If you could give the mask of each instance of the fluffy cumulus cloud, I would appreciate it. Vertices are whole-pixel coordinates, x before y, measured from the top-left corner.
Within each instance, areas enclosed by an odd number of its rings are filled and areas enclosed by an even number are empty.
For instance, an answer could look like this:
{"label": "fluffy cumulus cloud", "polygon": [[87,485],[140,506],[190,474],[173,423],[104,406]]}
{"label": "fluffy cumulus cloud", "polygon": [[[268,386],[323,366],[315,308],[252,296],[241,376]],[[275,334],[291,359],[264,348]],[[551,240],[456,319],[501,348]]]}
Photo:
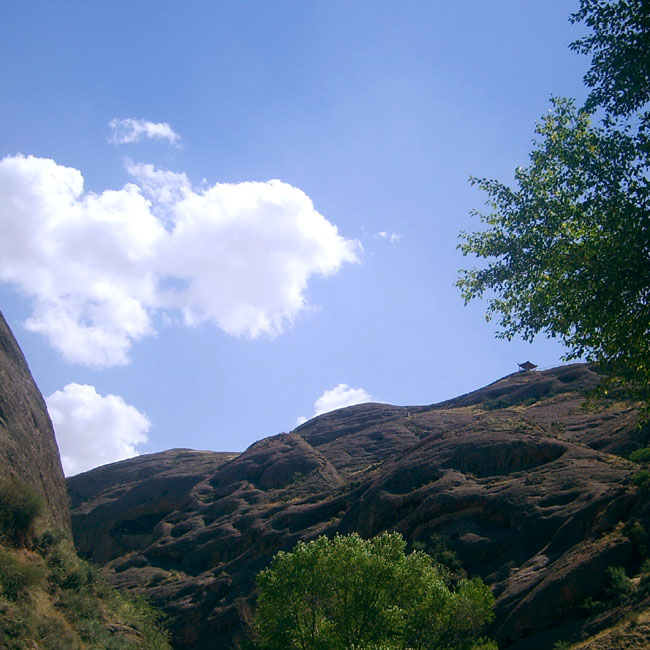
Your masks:
{"label": "fluffy cumulus cloud", "polygon": [[111,131],[109,142],[116,144],[124,144],[137,142],[144,138],[167,140],[170,144],[178,146],[180,142],[180,137],[172,128],[168,123],[156,123],[139,119],[128,118],[124,119],[114,119],[108,124]]}
{"label": "fluffy cumulus cloud", "polygon": [[[324,413],[349,406],[376,401],[367,391],[362,388],[353,388],[343,382],[330,390],[326,390],[314,403],[314,414],[310,417],[315,417]],[[306,417],[302,416],[297,419],[297,426],[307,421]]]}
{"label": "fluffy cumulus cloud", "polygon": [[82,172],[47,159],[18,155],[0,160],[0,280],[11,284],[32,299],[33,311],[25,327],[41,334],[70,362],[100,367],[126,364],[131,343],[154,332],[154,315],[179,312],[187,325],[210,322],[233,336],[253,338],[263,335],[276,335],[307,306],[306,291],[310,276],[336,273],[344,263],[358,261],[359,243],[341,237],[336,227],[315,210],[311,200],[301,190],[277,180],[193,187],[185,174],[156,169],[153,165],[126,163],[134,181],[121,189],[96,193],[84,192]]}
{"label": "fluffy cumulus cloud", "polygon": [[147,433],[151,425],[145,415],[116,395],[99,395],[93,386],[72,383],[46,398],[49,413],[54,426],[59,447],[64,471],[67,476],[73,475],[101,465],[132,457],[138,455],[136,446],[147,441]]}

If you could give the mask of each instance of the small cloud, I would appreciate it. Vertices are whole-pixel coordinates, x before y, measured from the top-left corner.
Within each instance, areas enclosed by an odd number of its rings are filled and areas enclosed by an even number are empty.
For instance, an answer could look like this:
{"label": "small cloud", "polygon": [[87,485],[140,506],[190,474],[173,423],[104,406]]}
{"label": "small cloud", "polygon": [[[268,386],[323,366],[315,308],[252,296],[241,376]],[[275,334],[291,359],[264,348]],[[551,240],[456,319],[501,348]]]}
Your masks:
{"label": "small cloud", "polygon": [[151,426],[149,419],[134,407],[126,403],[122,397],[110,394],[106,396],[99,395],[94,386],[70,383],[61,391],[57,391],[46,398],[47,407],[55,429],[57,440],[60,450],[64,473],[69,476],[106,464],[139,455],[136,446],[148,442],[147,433]]}
{"label": "small cloud", "polygon": [[334,410],[366,402],[373,401],[372,396],[362,388],[353,388],[343,382],[334,388],[326,391],[320,396],[314,404],[315,411],[314,415],[319,415]]}
{"label": "small cloud", "polygon": [[168,123],[156,123],[144,120],[139,120],[131,118],[124,119],[113,119],[109,124],[113,134],[109,137],[109,142],[116,144],[122,144],[138,142],[144,137],[152,139],[162,139],[166,140],[173,145],[178,146],[181,138],[171,127]]}
{"label": "small cloud", "polygon": [[[324,413],[346,407],[364,403],[376,401],[367,391],[362,388],[353,388],[343,382],[335,387],[326,391],[318,398],[314,404],[314,414],[310,417],[315,417]],[[296,419],[296,427],[307,421],[307,417],[301,416]]]}
{"label": "small cloud", "polygon": [[384,231],[376,233],[375,237],[380,239],[384,239],[390,242],[390,243],[394,243],[398,242],[401,238],[401,234]]}

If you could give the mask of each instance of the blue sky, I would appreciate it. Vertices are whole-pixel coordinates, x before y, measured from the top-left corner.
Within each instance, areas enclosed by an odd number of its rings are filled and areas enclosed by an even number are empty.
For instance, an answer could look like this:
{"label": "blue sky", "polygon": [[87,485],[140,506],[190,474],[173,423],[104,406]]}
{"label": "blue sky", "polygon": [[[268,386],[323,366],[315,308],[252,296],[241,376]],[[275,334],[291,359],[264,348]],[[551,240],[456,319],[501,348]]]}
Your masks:
{"label": "blue sky", "polygon": [[582,32],[567,19],[578,3],[555,0],[433,2],[341,1],[49,2],[24,1],[0,8],[0,71],[4,90],[0,111],[0,307],[14,330],[50,408],[68,474],[129,455],[177,447],[238,451],[262,437],[293,429],[298,419],[360,398],[406,405],[432,403],[475,389],[515,370],[527,358],[545,368],[560,363],[562,346],[543,337],[532,344],[494,340],[495,324],[484,322],[485,303],[464,307],[454,283],[459,268],[473,264],[456,250],[459,232],[480,226],[469,211],[483,208],[484,196],[468,184],[469,174],[511,181],[515,167],[526,164],[536,121],[548,108],[551,94],[584,98],[582,79],[588,61],[567,48]]}

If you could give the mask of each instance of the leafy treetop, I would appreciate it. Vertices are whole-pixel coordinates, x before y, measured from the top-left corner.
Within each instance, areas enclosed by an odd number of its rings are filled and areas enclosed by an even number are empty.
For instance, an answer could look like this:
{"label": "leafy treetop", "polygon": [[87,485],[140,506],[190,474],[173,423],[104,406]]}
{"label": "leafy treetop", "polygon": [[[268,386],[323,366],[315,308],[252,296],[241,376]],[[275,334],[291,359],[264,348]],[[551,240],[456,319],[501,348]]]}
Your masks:
{"label": "leafy treetop", "polygon": [[476,638],[492,616],[493,597],[488,587],[478,579],[461,580],[453,592],[447,585],[448,573],[421,550],[405,555],[405,541],[398,533],[385,533],[371,540],[364,540],[356,534],[329,539],[323,536],[309,543],[299,542],[292,553],[277,553],[268,568],[259,573],[257,581],[259,594],[254,626],[258,638],[248,646],[265,650],[321,650],[382,649],[497,650],[494,643]]}
{"label": "leafy treetop", "polygon": [[585,107],[588,111],[602,105],[610,116],[627,116],[643,107],[650,99],[650,4],[645,0],[621,0],[617,2],[608,2],[601,0],[581,0],[579,10],[570,16],[572,22],[583,22],[592,30],[590,34],[572,43],[570,47],[577,52],[593,56],[591,66],[584,79],[586,85],[592,89]]}

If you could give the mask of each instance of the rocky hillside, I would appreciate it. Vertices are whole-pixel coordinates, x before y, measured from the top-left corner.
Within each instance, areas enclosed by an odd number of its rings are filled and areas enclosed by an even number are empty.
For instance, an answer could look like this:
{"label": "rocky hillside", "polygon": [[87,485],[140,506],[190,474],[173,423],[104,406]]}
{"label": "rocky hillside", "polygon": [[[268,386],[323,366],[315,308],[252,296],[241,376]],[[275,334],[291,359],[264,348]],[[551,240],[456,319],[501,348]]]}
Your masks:
{"label": "rocky hillside", "polygon": [[85,650],[89,648],[164,650],[169,647],[166,631],[158,624],[158,615],[147,604],[111,589],[102,575],[76,555],[72,542],[69,501],[54,433],[43,398],[34,382],[22,353],[4,318],[0,312],[0,647],[7,650],[48,649]]}
{"label": "rocky hillside", "polygon": [[69,504],[63,472],[54,433],[44,400],[32,377],[22,352],[4,318],[0,312],[0,476],[4,478],[14,478],[32,487],[38,494],[46,506],[43,510],[41,525],[56,527],[70,537],[70,521]]}
{"label": "rocky hillside", "polygon": [[633,405],[612,401],[585,409],[585,396],[598,384],[599,376],[587,365],[572,365],[542,372],[516,373],[478,391],[437,405],[410,407],[370,404],[351,407],[317,417],[293,431],[261,440],[239,455],[177,449],[117,463],[69,478],[74,537],[82,553],[105,565],[112,584],[144,593],[174,616],[175,648],[232,648],[249,618],[255,575],[278,550],[292,548],[299,539],[356,531],[367,537],[392,529],[454,564],[458,558],[468,573],[480,576],[491,585],[498,600],[493,634],[504,648],[550,648],[557,639],[593,632],[613,623],[594,603],[610,592],[610,566],[623,566],[632,574],[638,572],[645,553],[644,532],[650,529],[647,489],[636,480],[640,467],[624,457],[647,444]]}

